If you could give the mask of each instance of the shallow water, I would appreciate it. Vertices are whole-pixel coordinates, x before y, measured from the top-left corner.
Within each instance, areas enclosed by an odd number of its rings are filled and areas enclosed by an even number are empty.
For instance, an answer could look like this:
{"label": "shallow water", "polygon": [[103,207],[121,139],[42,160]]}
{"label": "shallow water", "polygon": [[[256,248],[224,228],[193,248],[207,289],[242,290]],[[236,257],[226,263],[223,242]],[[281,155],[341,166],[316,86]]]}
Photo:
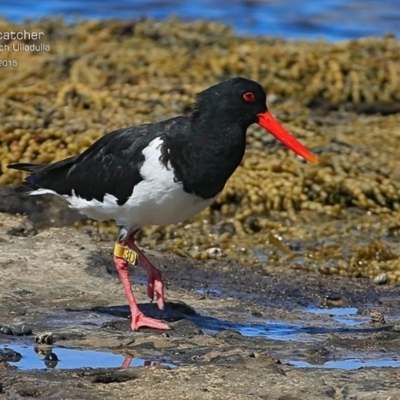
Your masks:
{"label": "shallow water", "polygon": [[204,288],[200,289],[196,289],[195,292],[203,296],[218,295],[220,296],[222,293],[222,291],[220,289],[216,288]]}
{"label": "shallow water", "polygon": [[[258,318],[249,318],[248,323],[242,322],[233,322],[211,317],[196,315],[198,316],[186,316],[191,320],[205,332],[209,334],[215,334],[224,330],[229,330],[237,332],[244,336],[251,337],[265,337],[273,340],[286,341],[310,342],[315,341],[319,342],[322,338],[317,335],[324,335],[330,332],[348,332],[350,326],[356,325],[353,321],[347,320],[343,316],[343,321],[339,320],[334,320],[331,326],[326,326],[322,321],[316,322],[316,325],[309,325],[307,326],[299,321],[288,322],[276,321]],[[365,321],[360,321],[356,323],[368,322],[368,318],[365,318]],[[339,322],[343,326],[337,326],[334,322]]]}
{"label": "shallow water", "polygon": [[303,327],[294,325],[266,321],[266,326],[258,325],[251,325],[237,324],[236,330],[244,336],[248,336],[252,337],[261,336],[268,337],[269,339],[278,340],[301,341],[308,341],[315,340],[315,338],[309,338],[305,337]]}
{"label": "shallow water", "polygon": [[312,313],[317,315],[326,314],[330,316],[336,321],[343,324],[351,326],[360,325],[358,324],[369,322],[370,318],[357,315],[358,309],[354,307],[347,307],[339,308],[341,307],[325,308],[321,308],[310,306],[303,309],[302,311]]}
{"label": "shallow water", "polygon": [[370,367],[400,367],[400,360],[386,359],[374,360],[370,360],[366,361],[359,359],[346,359],[344,360],[333,360],[327,361],[322,364],[312,364],[305,361],[289,361],[290,364],[296,367],[301,368],[320,368],[345,369],[347,370],[352,369],[356,369]]}
{"label": "shallow water", "polygon": [[292,1],[288,0],[250,1],[246,0],[226,1],[196,0],[192,1],[140,0],[126,2],[121,0],[89,1],[77,0],[73,1],[63,0],[48,2],[36,2],[33,7],[30,0],[17,0],[1,5],[1,15],[18,23],[29,17],[34,19],[50,16],[62,15],[71,21],[77,16],[81,18],[107,18],[134,19],[144,16],[160,20],[175,15],[184,20],[204,19],[222,22],[231,26],[240,34],[279,36],[289,38],[304,38],[311,39],[324,38],[332,41],[370,36],[380,36],[389,32],[400,35],[400,8],[395,0],[370,0],[366,2],[359,0],[333,0],[322,2],[310,0]]}
{"label": "shallow water", "polygon": [[14,345],[6,345],[2,348],[9,348],[21,354],[22,356],[21,360],[17,362],[8,362],[12,365],[17,367],[22,370],[40,369],[49,368],[65,369],[86,368],[109,368],[132,367],[136,367],[156,365],[162,365],[172,367],[176,367],[174,364],[162,362],[158,360],[148,360],[141,358],[124,357],[123,355],[91,350],[82,350],[58,347],[54,347],[52,352],[58,356],[59,362],[50,361],[46,363],[43,356],[41,356],[35,352],[35,348],[32,346]]}

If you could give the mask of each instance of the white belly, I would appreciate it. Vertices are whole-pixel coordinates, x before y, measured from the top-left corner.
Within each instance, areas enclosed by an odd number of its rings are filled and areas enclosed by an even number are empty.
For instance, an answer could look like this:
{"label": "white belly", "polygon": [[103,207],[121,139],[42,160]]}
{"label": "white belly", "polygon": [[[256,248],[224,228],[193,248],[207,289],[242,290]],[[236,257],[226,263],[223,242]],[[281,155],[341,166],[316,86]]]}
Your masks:
{"label": "white belly", "polygon": [[101,221],[114,219],[119,226],[129,227],[130,231],[146,225],[166,225],[181,222],[194,216],[213,203],[214,199],[204,200],[192,195],[185,193],[181,187],[176,187],[160,194],[155,186],[148,182],[142,182],[134,188],[134,195],[130,197],[126,203],[122,206],[117,204],[117,198],[112,195],[106,195],[102,202],[95,200],[88,201],[74,196],[64,196],[70,204],[72,208],[76,209],[90,218]]}

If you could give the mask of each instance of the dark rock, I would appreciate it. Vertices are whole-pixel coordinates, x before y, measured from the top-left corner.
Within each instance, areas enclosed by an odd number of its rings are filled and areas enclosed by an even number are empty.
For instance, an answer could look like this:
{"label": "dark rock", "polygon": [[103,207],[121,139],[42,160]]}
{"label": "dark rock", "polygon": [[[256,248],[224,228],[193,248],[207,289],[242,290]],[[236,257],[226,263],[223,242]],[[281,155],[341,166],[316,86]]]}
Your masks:
{"label": "dark rock", "polygon": [[21,360],[22,356],[21,354],[15,351],[10,348],[4,348],[0,350],[0,361],[5,361],[18,362]]}
{"label": "dark rock", "polygon": [[59,361],[58,357],[55,353],[51,352],[47,354],[44,359],[46,361]]}
{"label": "dark rock", "polygon": [[12,335],[14,334],[11,328],[7,326],[3,326],[0,328],[0,332],[6,335]]}
{"label": "dark rock", "polygon": [[21,336],[24,335],[29,336],[27,335],[32,335],[32,328],[28,325],[24,324],[20,326],[19,326],[14,330],[14,334],[17,335]]}

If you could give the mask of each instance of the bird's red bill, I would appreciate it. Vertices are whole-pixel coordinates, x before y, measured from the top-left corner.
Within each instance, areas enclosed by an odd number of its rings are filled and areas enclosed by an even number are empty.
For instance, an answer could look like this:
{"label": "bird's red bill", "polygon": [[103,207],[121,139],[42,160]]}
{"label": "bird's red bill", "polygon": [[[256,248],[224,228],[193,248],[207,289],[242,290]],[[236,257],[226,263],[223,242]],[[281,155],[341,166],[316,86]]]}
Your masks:
{"label": "bird's red bill", "polygon": [[257,115],[259,119],[258,124],[268,131],[286,146],[297,154],[305,159],[310,162],[316,164],[319,162],[316,156],[314,155],[299,142],[285,129],[281,126],[277,120],[273,117],[271,113],[267,111],[268,112],[262,113]]}

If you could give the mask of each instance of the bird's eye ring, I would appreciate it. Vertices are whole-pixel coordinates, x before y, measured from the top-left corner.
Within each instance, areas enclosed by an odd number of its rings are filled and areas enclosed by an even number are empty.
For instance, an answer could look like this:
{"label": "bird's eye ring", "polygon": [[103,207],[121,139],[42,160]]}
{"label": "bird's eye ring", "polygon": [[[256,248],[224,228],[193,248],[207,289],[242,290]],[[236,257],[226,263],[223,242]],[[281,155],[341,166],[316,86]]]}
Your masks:
{"label": "bird's eye ring", "polygon": [[255,96],[253,92],[247,92],[243,94],[243,97],[245,101],[250,102],[254,102],[255,100]]}

